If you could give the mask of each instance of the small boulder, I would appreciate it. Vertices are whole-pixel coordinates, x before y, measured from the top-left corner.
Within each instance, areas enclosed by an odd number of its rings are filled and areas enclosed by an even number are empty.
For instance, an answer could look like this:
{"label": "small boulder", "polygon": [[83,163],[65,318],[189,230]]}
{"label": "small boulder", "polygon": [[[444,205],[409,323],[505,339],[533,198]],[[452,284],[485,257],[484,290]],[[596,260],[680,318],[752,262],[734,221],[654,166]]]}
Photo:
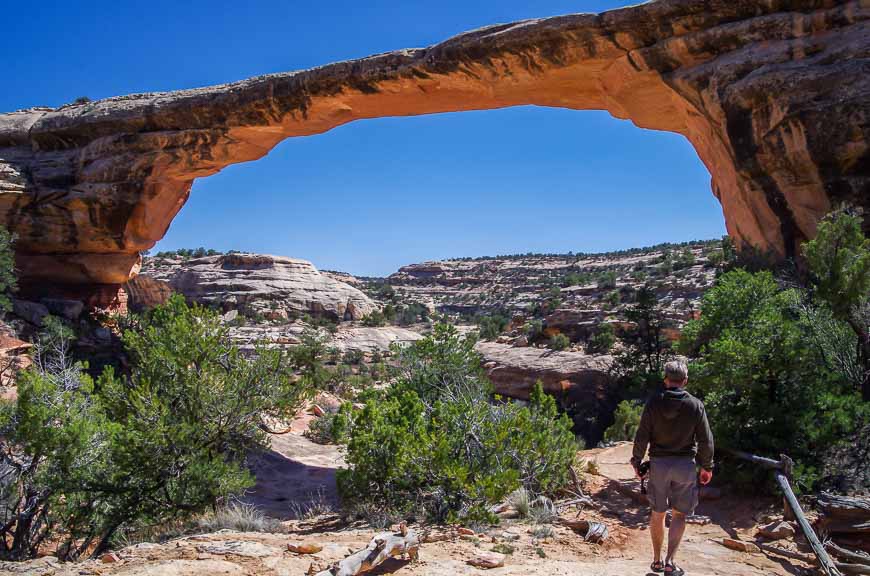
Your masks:
{"label": "small boulder", "polygon": [[757,535],[770,540],[779,540],[793,538],[795,534],[795,528],[791,523],[783,521],[775,521],[758,529]]}
{"label": "small boulder", "polygon": [[503,566],[505,561],[506,556],[500,553],[489,551],[479,551],[472,558],[467,561],[467,563],[473,566],[484,569],[491,569]]}
{"label": "small boulder", "polygon": [[315,554],[323,550],[323,546],[321,544],[314,542],[292,542],[287,544],[287,549],[291,552],[298,554]]}
{"label": "small boulder", "polygon": [[45,305],[38,303],[29,301],[13,299],[13,313],[31,324],[41,327],[45,316],[49,315],[49,310]]}
{"label": "small boulder", "polygon": [[722,544],[726,547],[733,550],[749,553],[760,553],[760,550],[756,544],[728,538],[722,538]]}
{"label": "small boulder", "polygon": [[105,564],[116,563],[120,561],[120,557],[114,552],[109,552],[104,554],[100,557],[100,561]]}
{"label": "small boulder", "polygon": [[475,531],[470,529],[466,527],[459,527],[458,529],[457,527],[457,532],[461,535],[471,535],[471,536],[475,535]]}
{"label": "small boulder", "polygon": [[75,320],[80,317],[84,309],[84,302],[76,300],[44,298],[40,301],[48,309],[50,313],[70,320]]}

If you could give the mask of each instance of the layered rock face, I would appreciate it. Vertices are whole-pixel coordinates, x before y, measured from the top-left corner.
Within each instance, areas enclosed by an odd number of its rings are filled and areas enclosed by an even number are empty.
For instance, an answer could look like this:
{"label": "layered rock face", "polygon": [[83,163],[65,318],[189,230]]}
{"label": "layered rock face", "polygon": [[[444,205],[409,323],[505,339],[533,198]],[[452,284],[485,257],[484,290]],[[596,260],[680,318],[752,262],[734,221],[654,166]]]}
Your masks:
{"label": "layered rock face", "polygon": [[519,348],[497,343],[481,342],[476,345],[477,352],[481,354],[489,378],[493,384],[496,393],[508,397],[527,400],[536,382],[540,381],[544,390],[555,397],[572,417],[575,424],[575,431],[594,444],[601,439],[604,431],[613,421],[604,421],[604,416],[612,413],[616,403],[616,381],[609,373],[614,358],[605,354],[596,356],[534,348]]}
{"label": "layered rock face", "polygon": [[186,200],[194,179],[214,174],[229,164],[257,159],[286,137],[316,134],[358,119],[527,105],[606,110],[641,127],[676,132],[688,138],[711,173],[713,192],[722,204],[729,233],[741,244],[752,244],[784,256],[794,254],[801,241],[814,235],[817,220],[833,205],[846,200],[870,209],[870,113],[870,8],[864,0],[660,0],[596,15],[579,14],[493,26],[463,34],[429,48],[399,51],[299,72],[274,74],[220,86],[175,92],[131,95],[53,109],[32,109],[0,115],[0,220],[18,236],[19,267],[25,284],[122,284],[138,271],[139,252],[154,246]]}
{"label": "layered rock face", "polygon": [[150,280],[144,282],[138,277],[132,283],[131,295],[139,294],[142,300],[164,297],[166,293],[155,282],[160,282],[189,299],[206,304],[219,306],[226,310],[239,310],[262,315],[268,319],[277,319],[306,314],[329,317],[335,320],[359,320],[377,308],[372,300],[359,290],[321,273],[308,261],[278,256],[233,253],[185,260],[180,259],[149,263],[145,270]]}

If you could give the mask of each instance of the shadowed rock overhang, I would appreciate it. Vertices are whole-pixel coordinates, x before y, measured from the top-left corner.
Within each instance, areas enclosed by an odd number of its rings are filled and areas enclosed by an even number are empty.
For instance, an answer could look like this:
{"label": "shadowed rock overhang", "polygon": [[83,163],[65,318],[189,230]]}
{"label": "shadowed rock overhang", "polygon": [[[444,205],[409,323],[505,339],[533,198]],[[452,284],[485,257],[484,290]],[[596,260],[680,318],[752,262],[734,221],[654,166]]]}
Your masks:
{"label": "shadowed rock overhang", "polygon": [[317,134],[358,119],[530,105],[605,110],[640,127],[681,133],[689,140],[712,175],[712,191],[721,203],[728,230],[738,243],[789,256],[814,233],[817,220],[834,205],[846,201],[869,209],[870,171],[868,100],[870,89],[870,1],[774,0],[663,0],[597,14],[579,14],[497,25],[466,33],[429,48],[403,50],[303,71],[267,75],[225,85],[173,92],[129,95],[53,109],[37,108],[0,115],[0,221],[17,235],[18,264],[23,284],[96,286],[121,284],[138,271],[140,252],[155,245],[187,199],[194,179],[212,175],[228,165],[260,158],[284,138]]}

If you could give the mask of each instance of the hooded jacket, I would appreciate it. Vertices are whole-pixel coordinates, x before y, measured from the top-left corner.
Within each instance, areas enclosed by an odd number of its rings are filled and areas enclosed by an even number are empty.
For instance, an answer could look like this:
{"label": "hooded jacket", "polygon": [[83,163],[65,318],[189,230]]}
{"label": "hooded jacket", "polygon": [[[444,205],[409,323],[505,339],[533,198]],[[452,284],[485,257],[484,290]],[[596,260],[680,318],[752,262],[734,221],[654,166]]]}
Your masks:
{"label": "hooded jacket", "polygon": [[693,458],[703,469],[712,470],[713,464],[714,443],[703,403],[683,389],[672,389],[666,388],[652,397],[645,406],[634,442],[632,464],[636,467],[640,466],[648,446],[650,457],[675,457],[683,456]]}

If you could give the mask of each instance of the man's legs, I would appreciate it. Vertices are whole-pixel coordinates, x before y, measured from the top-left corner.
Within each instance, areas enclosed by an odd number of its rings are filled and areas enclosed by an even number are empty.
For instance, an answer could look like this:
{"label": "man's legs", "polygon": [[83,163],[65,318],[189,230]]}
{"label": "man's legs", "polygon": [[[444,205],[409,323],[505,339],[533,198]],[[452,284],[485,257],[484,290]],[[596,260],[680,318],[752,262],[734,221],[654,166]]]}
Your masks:
{"label": "man's legs", "polygon": [[668,547],[665,563],[672,563],[683,537],[686,527],[686,515],[672,508],[672,515],[668,535]]}
{"label": "man's legs", "polygon": [[661,561],[661,552],[664,540],[665,524],[665,519],[666,513],[663,513],[652,511],[650,521],[650,532],[652,541],[654,557],[654,562],[657,563]]}

